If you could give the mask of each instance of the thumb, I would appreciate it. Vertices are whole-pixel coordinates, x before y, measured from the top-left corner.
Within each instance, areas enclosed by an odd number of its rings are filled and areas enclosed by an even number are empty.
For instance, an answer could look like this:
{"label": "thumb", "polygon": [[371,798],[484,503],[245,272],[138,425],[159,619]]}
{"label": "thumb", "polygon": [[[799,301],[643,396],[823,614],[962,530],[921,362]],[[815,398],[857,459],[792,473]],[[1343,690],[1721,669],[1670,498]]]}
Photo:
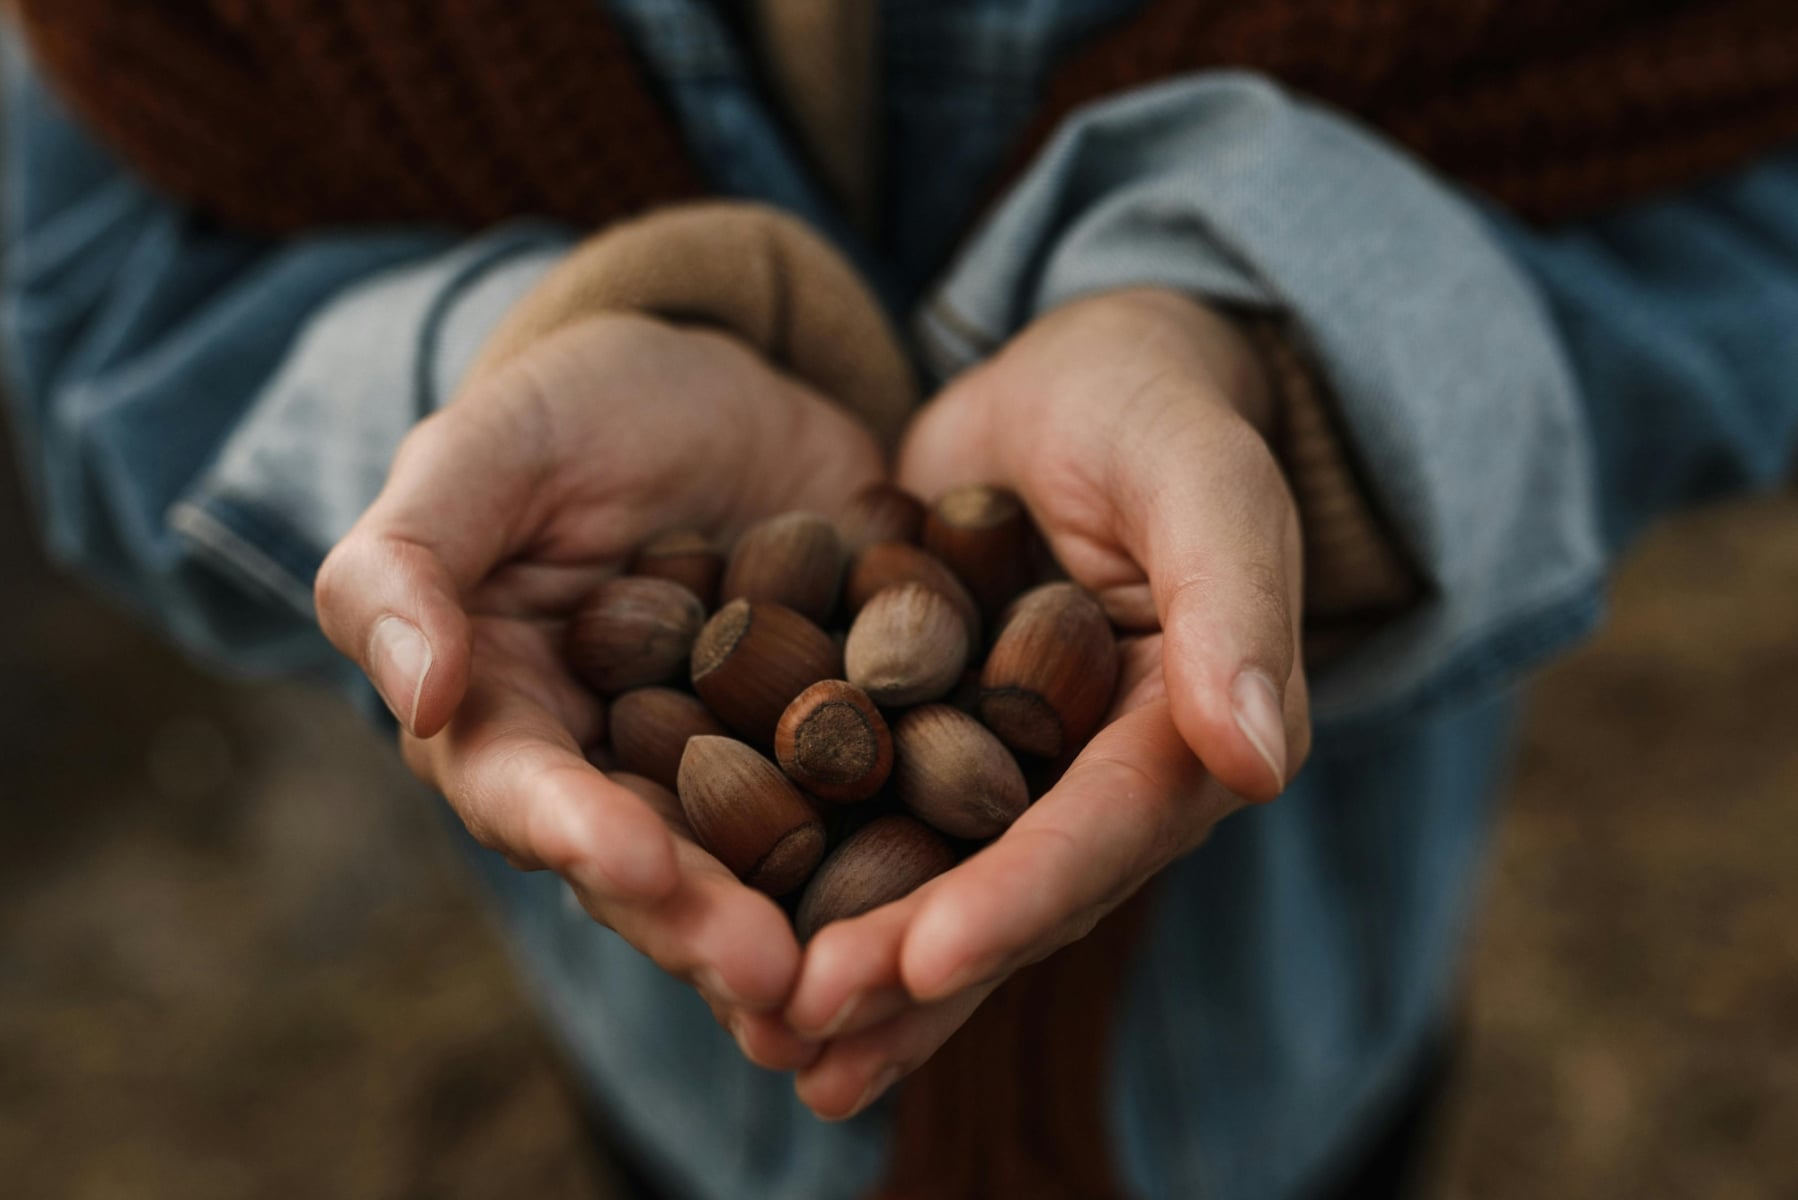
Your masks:
{"label": "thumb", "polygon": [[915,417],[898,451],[895,479],[902,488],[928,500],[965,483],[1011,483],[1014,473],[1008,460],[1019,438],[997,441],[991,436],[996,419],[996,405],[992,387],[993,369],[990,364],[971,369],[925,405]]}
{"label": "thumb", "polygon": [[486,405],[460,404],[422,421],[402,444],[381,494],[320,566],[314,593],[317,620],[328,639],[366,673],[397,720],[415,737],[428,737],[441,730],[462,699],[469,677],[471,642],[463,595],[509,553],[526,519],[534,482],[543,468],[544,431],[532,430],[533,405],[515,403],[503,392],[483,397]]}
{"label": "thumb", "polygon": [[415,737],[428,738],[441,729],[460,703],[467,686],[471,655],[469,627],[454,580],[432,549],[389,532],[357,528],[330,553],[320,570],[315,587],[315,601],[319,622],[330,641],[364,671],[398,722]]}
{"label": "thumb", "polygon": [[1297,654],[1302,572],[1297,518],[1280,470],[1258,432],[1232,415],[1161,430],[1135,449],[1157,486],[1126,492],[1122,509],[1132,553],[1145,566],[1164,638],[1163,671],[1174,723],[1191,750],[1226,787],[1248,799],[1267,800],[1280,793],[1306,754],[1309,740],[1308,699]]}

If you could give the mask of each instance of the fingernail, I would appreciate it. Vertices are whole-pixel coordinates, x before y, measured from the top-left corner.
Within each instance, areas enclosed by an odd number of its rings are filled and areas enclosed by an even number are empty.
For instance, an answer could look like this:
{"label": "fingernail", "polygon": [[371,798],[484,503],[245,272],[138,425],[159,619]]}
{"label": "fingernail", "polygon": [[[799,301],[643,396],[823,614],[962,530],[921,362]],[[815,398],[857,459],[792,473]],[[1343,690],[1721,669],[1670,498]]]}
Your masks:
{"label": "fingernail", "polygon": [[733,1012],[727,1019],[726,1024],[728,1030],[738,1046],[740,1053],[753,1062],[744,1028],[744,1019],[740,1013]]}
{"label": "fingernail", "polygon": [[898,1066],[890,1066],[876,1076],[849,1111],[843,1116],[845,1120],[860,1114],[876,1101],[899,1080],[903,1072]]}
{"label": "fingernail", "polygon": [[1236,722],[1267,765],[1277,787],[1285,787],[1286,743],[1282,703],[1278,692],[1271,680],[1257,670],[1244,670],[1237,677],[1231,690]]}
{"label": "fingernail", "polygon": [[724,982],[717,970],[711,967],[701,967],[696,970],[695,975],[697,986],[715,1002],[734,1008],[748,1007]]}
{"label": "fingernail", "polygon": [[828,1039],[834,1037],[857,1016],[868,997],[867,993],[856,992],[852,994],[824,1024],[813,1031],[798,1031],[803,1034],[821,1039]]}
{"label": "fingernail", "polygon": [[380,618],[371,633],[369,658],[372,679],[390,710],[409,730],[414,728],[417,709],[425,681],[433,663],[433,655],[429,643],[414,624],[396,615]]}

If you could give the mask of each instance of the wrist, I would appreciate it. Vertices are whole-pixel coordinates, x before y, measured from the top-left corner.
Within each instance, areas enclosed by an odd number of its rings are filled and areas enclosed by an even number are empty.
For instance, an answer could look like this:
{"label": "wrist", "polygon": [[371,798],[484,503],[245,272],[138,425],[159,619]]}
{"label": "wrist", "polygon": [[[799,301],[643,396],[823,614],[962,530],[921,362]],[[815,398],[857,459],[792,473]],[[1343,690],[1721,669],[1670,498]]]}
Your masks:
{"label": "wrist", "polygon": [[1213,396],[1237,412],[1265,437],[1272,439],[1277,415],[1276,390],[1268,362],[1247,326],[1227,313],[1176,289],[1151,286],[1126,288],[1079,299],[1055,311],[1072,316],[1083,311],[1119,322],[1118,336],[1129,339],[1153,337],[1160,331],[1175,340],[1179,360],[1209,383]]}

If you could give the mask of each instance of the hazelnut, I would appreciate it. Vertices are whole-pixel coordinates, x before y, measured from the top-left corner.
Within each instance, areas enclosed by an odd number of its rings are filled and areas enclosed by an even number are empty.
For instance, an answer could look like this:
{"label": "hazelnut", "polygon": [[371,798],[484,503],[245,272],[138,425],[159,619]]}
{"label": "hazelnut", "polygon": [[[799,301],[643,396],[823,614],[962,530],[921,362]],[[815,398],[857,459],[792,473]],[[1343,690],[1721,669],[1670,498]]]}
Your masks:
{"label": "hazelnut", "polygon": [[956,687],[970,650],[964,619],[950,600],[923,584],[905,583],[882,590],[867,602],[852,625],[843,651],[847,678],[883,706],[900,707],[937,699]]}
{"label": "hazelnut", "polygon": [[1025,588],[1033,577],[1033,532],[1027,511],[1015,492],[988,485],[969,485],[951,490],[938,499],[926,517],[922,546],[943,561],[964,582],[987,616],[996,616],[1012,598]]}
{"label": "hazelnut", "polygon": [[799,937],[804,941],[830,922],[853,917],[903,897],[955,864],[954,851],[939,835],[910,816],[892,815],[875,819],[844,841],[824,862],[800,899],[795,921]]}
{"label": "hazelnut", "polygon": [[1021,768],[999,739],[970,715],[947,705],[935,704],[912,709],[897,720],[893,729],[897,765],[894,776],[898,797],[912,813],[944,833],[963,839],[982,840],[999,835],[1030,805],[1030,794]]}
{"label": "hazelnut", "polygon": [[886,722],[872,700],[860,688],[841,680],[824,680],[810,686],[796,698],[781,717],[773,740],[777,760],[787,775],[813,796],[839,803],[851,803],[870,798],[885,783],[893,767],[893,741]]}
{"label": "hazelnut", "polygon": [[1113,631],[1097,598],[1071,582],[1040,585],[1017,600],[1009,610],[981,674],[981,692],[978,708],[980,718],[1013,751],[1052,759],[1079,748],[1098,727],[1112,701],[1119,669],[1119,655]]}
{"label": "hazelnut", "polygon": [[680,761],[689,737],[726,734],[726,729],[701,701],[686,693],[665,687],[646,687],[626,692],[613,699],[609,711],[610,739],[614,760],[619,769],[646,777],[668,789],[676,786]]}
{"label": "hazelnut", "polygon": [[953,603],[966,624],[970,646],[978,645],[981,634],[981,614],[972,596],[954,573],[938,558],[915,546],[895,540],[871,544],[857,556],[846,578],[844,589],[844,605],[851,614],[859,613],[872,597],[885,588],[908,582],[918,583],[939,592]]}
{"label": "hazelnut", "polygon": [[748,885],[775,897],[786,894],[804,883],[823,856],[826,835],[818,813],[776,766],[746,744],[727,737],[699,736],[688,741],[678,773],[678,793],[684,815],[698,842]]}
{"label": "hazelnut", "polygon": [[724,564],[724,556],[711,539],[695,531],[677,530],[657,537],[640,548],[632,558],[629,573],[636,576],[664,579],[682,585],[692,592],[708,610],[716,603],[718,585]]}
{"label": "hazelnut", "polygon": [[874,543],[890,541],[916,544],[922,531],[926,511],[923,502],[909,493],[887,484],[877,483],[863,488],[851,498],[837,525],[845,551],[853,557]]}
{"label": "hazelnut", "polygon": [[719,590],[722,601],[740,600],[781,604],[822,626],[834,609],[845,557],[834,525],[813,513],[791,512],[760,521],[745,531],[732,549]]}
{"label": "hazelnut", "polygon": [[568,627],[565,654],[571,666],[594,689],[606,695],[678,678],[705,618],[704,609],[695,595],[680,585],[659,579],[623,577],[603,581],[578,605]]}
{"label": "hazelnut", "polygon": [[726,604],[707,622],[693,643],[691,679],[698,694],[726,726],[761,745],[770,745],[781,716],[791,701],[814,682],[842,676],[842,655],[830,636],[800,614],[780,605],[737,599]]}

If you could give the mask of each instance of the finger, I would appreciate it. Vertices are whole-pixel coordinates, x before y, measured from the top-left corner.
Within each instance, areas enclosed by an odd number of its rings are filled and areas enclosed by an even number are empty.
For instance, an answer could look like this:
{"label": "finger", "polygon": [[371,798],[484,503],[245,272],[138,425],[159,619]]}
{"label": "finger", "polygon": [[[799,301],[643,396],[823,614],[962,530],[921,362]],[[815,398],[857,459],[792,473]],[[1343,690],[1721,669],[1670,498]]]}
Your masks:
{"label": "finger", "polygon": [[958,381],[954,388],[944,392],[923,407],[908,430],[898,455],[896,475],[901,486],[921,497],[933,498],[967,482],[999,482],[988,435],[994,406],[983,401],[970,381]]}
{"label": "finger", "polygon": [[425,419],[403,441],[380,495],[321,565],[314,591],[319,624],[333,644],[363,668],[401,725],[416,737],[437,733],[458,703],[467,682],[470,647],[462,599],[467,589],[516,546],[556,440],[545,405],[537,403],[523,371],[504,373],[479,395]]}
{"label": "finger", "polygon": [[900,974],[907,991],[921,1002],[943,999],[979,982],[1001,978],[1080,937],[1171,860],[1195,847],[1214,823],[1239,803],[1202,769],[1172,725],[1166,703],[1154,700],[1121,715],[1086,747],[1059,782],[996,841],[934,882],[906,931],[900,953]]}
{"label": "finger", "polygon": [[1136,466],[1118,478],[1151,481],[1117,488],[1125,545],[1146,569],[1165,641],[1164,666],[1174,723],[1194,753],[1225,786],[1252,800],[1269,800],[1281,791],[1298,763],[1295,742],[1307,717],[1302,707],[1289,712],[1288,691],[1297,666],[1301,573],[1298,523],[1281,471],[1259,434],[1242,419],[1218,406],[1181,402],[1176,395],[1155,415],[1132,424],[1133,435],[1114,452]]}
{"label": "finger", "polygon": [[725,1010],[775,1016],[789,996],[798,970],[800,951],[784,913],[770,898],[743,885],[719,861],[684,839],[676,844],[678,882],[668,895],[652,901],[620,900],[577,886],[577,893],[588,912],[669,973],[693,985],[711,1003]]}
{"label": "finger", "polygon": [[745,1059],[758,1066],[775,1071],[797,1071],[815,1063],[825,1049],[823,1043],[799,1036],[789,1029],[778,1014],[757,1013],[715,1005],[714,1018],[732,1035]]}
{"label": "finger", "polygon": [[856,1034],[828,1043],[816,1062],[800,1072],[795,1083],[798,1096],[820,1119],[845,1120],[863,1111],[901,1079],[927,1061],[985,1000],[997,984],[993,983],[971,989],[927,1007],[910,1009],[893,1019]]}
{"label": "finger", "polygon": [[476,840],[524,868],[550,868],[597,895],[626,900],[652,899],[669,893],[676,881],[673,838],[661,818],[632,791],[608,779],[586,761],[565,709],[570,701],[549,637],[526,624],[486,619],[479,627],[481,644],[464,701],[443,731],[428,741],[401,737],[408,764],[443,793]]}
{"label": "finger", "polygon": [[676,795],[655,782],[626,772],[609,777],[639,797],[673,832],[679,883],[664,899],[626,904],[593,895],[581,897],[589,912],[670,973],[696,985],[724,1026],[746,1041],[730,1022],[732,1013],[762,1018],[746,1024],[755,1044],[744,1044],[745,1053],[763,1065],[776,1066],[763,1058],[791,1057],[799,1041],[774,1014],[791,992],[800,952],[786,916],[770,898],[741,884],[723,864],[693,841]]}
{"label": "finger", "polygon": [[834,922],[820,929],[806,945],[796,986],[786,1010],[786,1021],[796,1032],[820,1039],[842,1037],[888,1019],[912,1004],[899,971],[899,956],[906,932],[930,889],[928,884],[917,892],[851,919]]}

